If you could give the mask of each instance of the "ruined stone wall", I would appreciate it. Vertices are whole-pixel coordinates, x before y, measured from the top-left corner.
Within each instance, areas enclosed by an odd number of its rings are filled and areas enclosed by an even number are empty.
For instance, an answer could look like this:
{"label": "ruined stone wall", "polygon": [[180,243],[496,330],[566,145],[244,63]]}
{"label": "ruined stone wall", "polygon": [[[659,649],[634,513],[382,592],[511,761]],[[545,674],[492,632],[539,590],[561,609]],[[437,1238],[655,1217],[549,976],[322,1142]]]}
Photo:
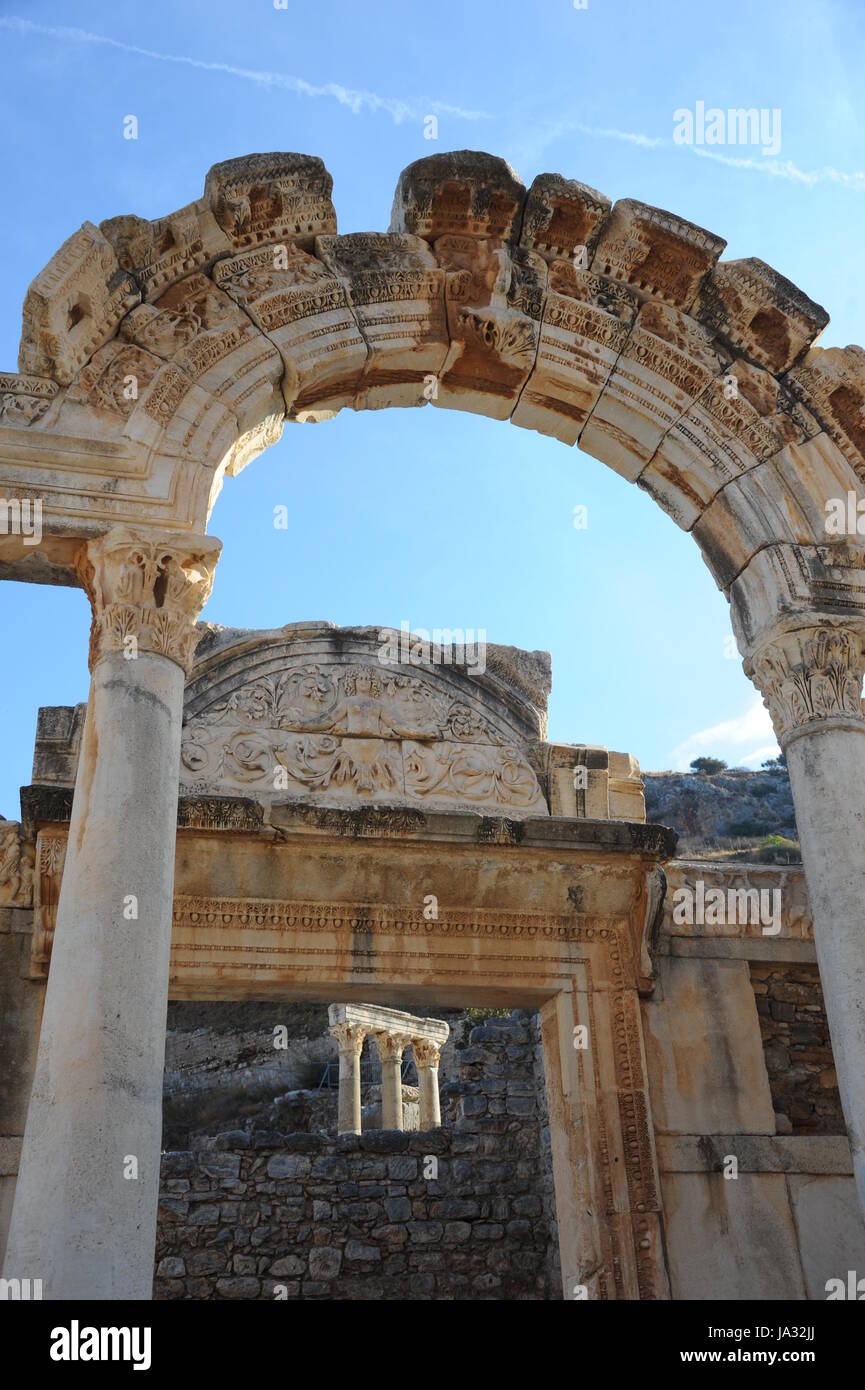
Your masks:
{"label": "ruined stone wall", "polygon": [[791,964],[751,961],[750,967],[751,980],[755,995],[766,1064],[778,1132],[799,1135],[819,1134],[842,1135],[846,1133],[820,981],[817,966],[806,962]]}
{"label": "ruined stone wall", "polygon": [[368,1132],[359,1137],[249,1130],[215,1137],[212,1149],[164,1154],[154,1293],[160,1299],[489,1299],[548,1299],[562,1296],[551,1275],[548,1175],[542,1145],[536,1070],[537,1039],[531,1014],[517,1013],[474,1027],[461,1054],[456,1076],[443,1086],[443,1128],[430,1133]]}

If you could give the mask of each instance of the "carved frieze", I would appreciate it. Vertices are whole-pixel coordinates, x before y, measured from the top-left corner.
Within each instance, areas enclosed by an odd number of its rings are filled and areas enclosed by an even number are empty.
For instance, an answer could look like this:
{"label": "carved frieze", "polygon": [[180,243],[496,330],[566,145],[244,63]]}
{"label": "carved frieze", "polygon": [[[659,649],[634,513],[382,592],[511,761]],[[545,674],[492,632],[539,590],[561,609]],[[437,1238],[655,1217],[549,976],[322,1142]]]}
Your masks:
{"label": "carved frieze", "polygon": [[394,405],[423,405],[431,396],[427,378],[438,378],[449,344],[445,313],[445,277],[425,240],[406,234],[355,233],[344,236],[317,237],[315,245],[316,254],[344,286],[370,353],[359,385],[356,408],[373,408]]}
{"label": "carved frieze", "polygon": [[297,153],[275,152],[245,156],[216,164],[208,172],[205,183],[205,197],[219,226],[235,251],[268,243],[286,242],[310,245],[316,235],[337,232],[336,214],[331,197],[333,182],[321,158]]}
{"label": "carved frieze", "polygon": [[559,260],[551,268],[534,371],[526,384],[512,418],[515,424],[557,437],[570,444],[575,443],[625,345],[640,303],[635,293],[626,287],[577,267],[573,263]]}
{"label": "carved frieze", "polygon": [[685,309],[692,304],[704,277],[715,263],[726,245],[725,240],[690,222],[666,211],[629,199],[617,201],[599,241],[591,266],[596,272],[626,282],[668,304]]}
{"label": "carved frieze", "polygon": [[285,365],[284,394],[290,418],[301,420],[324,419],[354,402],[368,354],[367,344],[361,332],[344,283],[319,259],[290,244],[264,247],[218,262],[213,271],[217,284],[235,301],[279,350]]}
{"label": "carved frieze", "polygon": [[327,798],[389,802],[418,801],[545,815],[548,811],[537,778],[523,751],[505,740],[478,706],[423,677],[368,664],[327,667],[312,663],[291,667],[278,675],[265,675],[233,691],[190,719],[184,729],[181,753],[181,780],[199,790],[228,785],[246,788],[267,799],[282,795],[322,794]]}
{"label": "carved frieze", "polygon": [[36,863],[34,928],[31,952],[31,978],[47,978],[50,962],[60,894],[60,888],[66,853],[67,837],[48,831],[40,831],[37,838],[36,853]]}
{"label": "carved frieze", "polygon": [[0,906],[29,906],[33,898],[34,872],[34,846],[21,835],[21,826],[16,822],[0,821]]}
{"label": "carved frieze", "polygon": [[235,414],[240,430],[260,426],[263,416],[285,416],[281,387],[283,362],[273,345],[231,297],[218,288],[208,276],[195,273],[169,288],[153,303],[142,304],[125,317],[119,335],[174,366],[175,370],[205,390]]}
{"label": "carved frieze", "polygon": [[3,372],[0,376],[0,424],[23,427],[36,423],[44,417],[58,391],[57,384],[49,379]]}
{"label": "carved frieze", "polygon": [[719,373],[723,364],[707,329],[676,309],[654,300],[643,305],[580,439],[580,447],[606,462],[632,482],[654,454],[662,439]]}

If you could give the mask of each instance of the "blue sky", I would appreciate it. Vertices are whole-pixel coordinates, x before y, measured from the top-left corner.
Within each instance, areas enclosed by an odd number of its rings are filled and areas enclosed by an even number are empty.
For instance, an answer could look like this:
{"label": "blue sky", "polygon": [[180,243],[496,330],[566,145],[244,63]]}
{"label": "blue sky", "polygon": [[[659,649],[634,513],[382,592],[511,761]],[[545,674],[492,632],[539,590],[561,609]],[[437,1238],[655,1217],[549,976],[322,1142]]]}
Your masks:
{"label": "blue sky", "polygon": [[[535,3],[298,3],[147,0],[147,5],[3,2],[0,6],[0,112],[4,138],[6,212],[0,282],[0,369],[15,369],[23,298],[29,282],[76,226],[126,212],[160,216],[199,196],[210,164],[254,151],[295,150],[321,155],[331,172],[340,231],[387,229],[397,174],[411,160],[446,149],[477,148],[507,157],[528,185],[537,172],[559,171],[616,197],[634,197],[681,214],[728,239],[727,258],[757,255],[791,278],[833,315],[822,345],[863,341],[865,290],[861,261],[865,212],[864,7],[859,0],[768,0],[700,6],[668,0],[592,0],[578,11],[570,0]],[[729,612],[695,546],[647,496],[583,453],[508,424],[430,409],[343,414],[325,425],[286,427],[282,442],[225,485],[210,524],[225,546],[205,618],[254,628],[313,618],[353,623],[485,629],[489,639],[553,653],[550,737],[630,750],[647,770],[684,765],[699,751],[754,765],[774,749],[771,728],[737,658],[729,659]],[[37,706],[86,699],[88,606],[80,590],[0,584],[5,755],[0,773],[0,813],[16,816],[19,786],[29,781]],[[687,147],[673,142],[674,111],[705,106],[775,108],[781,111],[782,150],[773,158],[752,147]],[[289,530],[273,529],[273,508],[288,505]],[[139,140],[123,140],[123,119],[138,116]],[[588,507],[588,529],[572,526],[576,505]],[[428,114],[438,116],[438,140],[423,138]]]}

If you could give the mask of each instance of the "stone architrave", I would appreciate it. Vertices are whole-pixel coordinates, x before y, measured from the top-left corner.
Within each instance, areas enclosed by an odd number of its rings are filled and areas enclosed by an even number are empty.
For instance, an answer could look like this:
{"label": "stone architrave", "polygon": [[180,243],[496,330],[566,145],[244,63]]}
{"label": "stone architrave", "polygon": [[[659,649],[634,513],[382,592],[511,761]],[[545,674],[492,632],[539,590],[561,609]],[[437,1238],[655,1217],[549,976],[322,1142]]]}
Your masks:
{"label": "stone architrave", "polygon": [[161,1142],[161,1115],[183,691],[196,640],[195,619],[210,590],[221,543],[209,537],[164,538],[121,528],[85,545],[79,555],[79,570],[93,607],[90,659],[92,677],[35,1072],[5,1264],[6,1278],[39,1277],[49,1299],[150,1299],[151,1293]]}
{"label": "stone architrave", "polygon": [[863,950],[861,876],[857,869],[862,857],[861,828],[865,822],[865,718],[862,707],[863,633],[826,623],[777,634],[747,659],[744,668],[763,695],[787,761],[814,926],[814,938],[841,1097],[861,1202],[865,1205],[865,1039],[865,954]]}

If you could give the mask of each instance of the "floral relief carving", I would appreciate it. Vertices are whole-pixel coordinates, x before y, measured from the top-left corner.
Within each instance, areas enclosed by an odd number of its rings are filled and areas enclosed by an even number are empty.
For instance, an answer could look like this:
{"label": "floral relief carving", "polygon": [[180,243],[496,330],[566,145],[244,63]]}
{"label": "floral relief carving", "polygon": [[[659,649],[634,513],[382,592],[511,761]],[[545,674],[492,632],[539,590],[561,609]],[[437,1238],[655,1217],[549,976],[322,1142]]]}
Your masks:
{"label": "floral relief carving", "polygon": [[546,803],[532,767],[520,749],[494,727],[477,704],[426,677],[361,662],[332,667],[313,662],[259,677],[227,694],[186,722],[181,749],[181,779],[199,793],[227,784],[250,789],[263,796],[321,794],[329,800],[397,801],[432,800],[453,804],[547,814]]}
{"label": "floral relief carving", "polygon": [[211,590],[221,543],[211,537],[165,539],[116,527],[97,540],[84,545],[78,553],[76,568],[93,607],[89,661],[92,669],[101,656],[110,651],[120,651],[131,659],[141,650],[165,656],[189,671],[197,640],[195,621]]}
{"label": "floral relief carving", "polygon": [[746,666],[746,670],[762,693],[779,739],[787,737],[800,727],[833,718],[863,722],[862,702],[863,656],[861,638],[846,629],[825,627],[805,629],[783,636],[759,652]]}

